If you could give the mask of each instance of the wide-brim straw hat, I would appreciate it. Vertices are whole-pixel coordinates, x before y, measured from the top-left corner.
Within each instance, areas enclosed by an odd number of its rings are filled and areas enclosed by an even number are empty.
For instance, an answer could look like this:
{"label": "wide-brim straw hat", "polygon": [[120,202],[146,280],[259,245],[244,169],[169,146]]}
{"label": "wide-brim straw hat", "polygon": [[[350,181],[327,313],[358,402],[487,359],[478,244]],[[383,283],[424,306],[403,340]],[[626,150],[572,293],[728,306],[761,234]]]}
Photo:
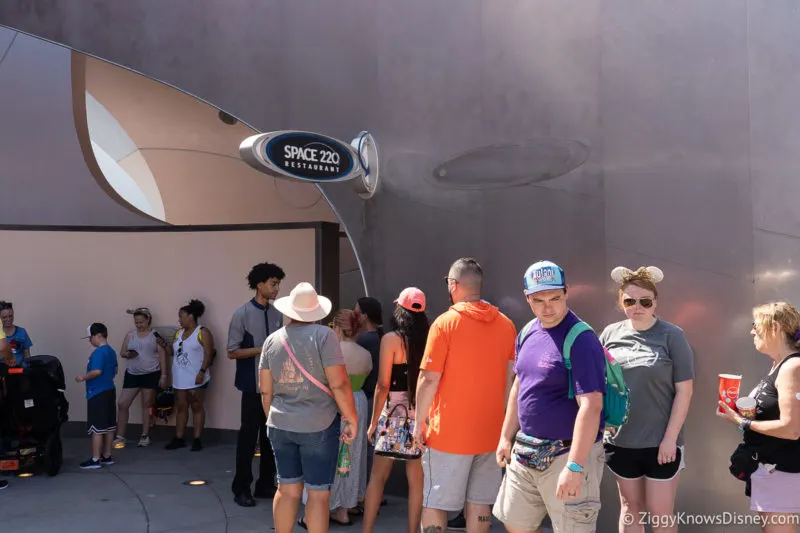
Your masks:
{"label": "wide-brim straw hat", "polygon": [[307,282],[301,282],[291,290],[289,295],[275,300],[273,306],[285,316],[297,321],[304,322],[315,322],[321,320],[330,314],[332,307],[332,303],[328,298],[318,295],[313,286]]}

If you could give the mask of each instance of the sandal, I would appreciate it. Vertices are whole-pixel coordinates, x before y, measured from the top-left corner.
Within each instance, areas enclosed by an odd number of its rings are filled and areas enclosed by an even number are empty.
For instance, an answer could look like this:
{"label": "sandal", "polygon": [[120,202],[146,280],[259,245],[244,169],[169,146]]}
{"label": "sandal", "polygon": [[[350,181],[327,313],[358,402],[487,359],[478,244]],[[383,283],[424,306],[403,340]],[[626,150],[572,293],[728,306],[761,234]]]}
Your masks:
{"label": "sandal", "polygon": [[348,510],[348,515],[353,516],[363,516],[364,512],[363,503],[359,503],[356,507],[349,509]]}

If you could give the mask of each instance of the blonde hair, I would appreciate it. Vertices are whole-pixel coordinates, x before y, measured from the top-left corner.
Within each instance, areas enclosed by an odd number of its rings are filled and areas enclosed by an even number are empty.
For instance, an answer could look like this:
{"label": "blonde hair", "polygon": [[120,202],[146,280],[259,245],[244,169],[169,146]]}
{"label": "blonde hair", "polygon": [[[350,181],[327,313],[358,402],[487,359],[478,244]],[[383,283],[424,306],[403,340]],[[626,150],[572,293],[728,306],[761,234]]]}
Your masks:
{"label": "blonde hair", "polygon": [[790,347],[796,348],[800,347],[800,311],[791,304],[783,301],[771,302],[754,308],[753,312],[754,324],[760,327],[764,332],[771,331],[777,326],[785,336]]}

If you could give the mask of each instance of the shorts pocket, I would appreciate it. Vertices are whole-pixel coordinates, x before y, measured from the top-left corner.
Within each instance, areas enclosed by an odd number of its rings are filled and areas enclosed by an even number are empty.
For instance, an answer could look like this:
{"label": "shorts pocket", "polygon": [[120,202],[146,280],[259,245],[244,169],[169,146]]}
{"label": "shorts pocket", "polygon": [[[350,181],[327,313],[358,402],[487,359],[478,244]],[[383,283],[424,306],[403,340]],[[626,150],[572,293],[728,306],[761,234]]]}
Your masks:
{"label": "shorts pocket", "polygon": [[578,502],[565,502],[565,518],[568,523],[579,524],[595,524],[601,507],[601,502],[598,500],[585,500]]}

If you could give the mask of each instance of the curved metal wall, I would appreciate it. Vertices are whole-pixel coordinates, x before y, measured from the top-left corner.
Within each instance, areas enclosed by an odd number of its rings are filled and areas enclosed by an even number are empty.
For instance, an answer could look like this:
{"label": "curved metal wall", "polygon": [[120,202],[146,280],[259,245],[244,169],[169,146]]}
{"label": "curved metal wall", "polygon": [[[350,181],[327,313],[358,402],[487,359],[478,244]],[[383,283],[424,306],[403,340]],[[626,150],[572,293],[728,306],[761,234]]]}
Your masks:
{"label": "curved metal wall", "polygon": [[[717,373],[744,372],[746,388],[769,368],[766,359],[754,352],[748,333],[752,304],[777,297],[800,301],[795,263],[800,257],[800,222],[796,203],[800,115],[794,101],[800,92],[799,12],[794,1],[694,0],[621,1],[440,0],[436,1],[342,0],[335,2],[212,2],[139,0],[125,3],[27,2],[10,0],[0,5],[0,21],[131,67],[192,92],[264,130],[307,129],[347,139],[362,129],[371,130],[383,151],[382,190],[372,199],[363,203],[346,183],[324,187],[349,229],[363,259],[370,290],[388,304],[403,286],[415,284],[430,294],[432,315],[446,307],[443,277],[451,260],[463,255],[477,256],[488,272],[487,298],[499,304],[519,325],[529,317],[520,293],[523,268],[537,259],[550,258],[564,265],[573,288],[571,306],[599,329],[618,318],[609,271],[614,265],[656,264],[665,270],[660,312],[683,327],[696,351],[696,391],[687,426],[687,468],[680,486],[677,508],[691,513],[747,510],[743,487],[727,474],[727,459],[739,432],[714,418]],[[601,531],[613,531],[618,504],[610,476],[606,475]],[[701,531],[724,531],[724,526],[710,526]]]}

